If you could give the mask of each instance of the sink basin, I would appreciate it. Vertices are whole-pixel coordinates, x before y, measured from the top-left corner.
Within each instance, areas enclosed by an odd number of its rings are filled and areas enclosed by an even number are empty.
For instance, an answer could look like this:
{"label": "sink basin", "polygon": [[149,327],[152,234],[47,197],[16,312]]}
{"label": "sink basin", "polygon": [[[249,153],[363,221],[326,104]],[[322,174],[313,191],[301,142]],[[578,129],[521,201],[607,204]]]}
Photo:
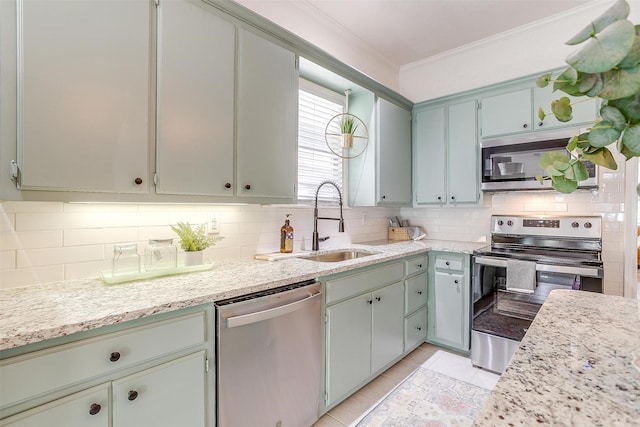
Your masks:
{"label": "sink basin", "polygon": [[299,257],[302,259],[310,260],[320,262],[338,262],[375,255],[375,253],[367,252],[359,250],[342,250],[338,251],[334,251],[315,255]]}

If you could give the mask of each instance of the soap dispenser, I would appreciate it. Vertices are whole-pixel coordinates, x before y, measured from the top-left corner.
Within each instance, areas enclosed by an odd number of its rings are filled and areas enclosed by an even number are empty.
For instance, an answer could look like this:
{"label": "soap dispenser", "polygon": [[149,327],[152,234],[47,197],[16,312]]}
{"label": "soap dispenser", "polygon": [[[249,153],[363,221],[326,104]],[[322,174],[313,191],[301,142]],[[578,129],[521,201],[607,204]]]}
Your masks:
{"label": "soap dispenser", "polygon": [[294,236],[293,234],[294,230],[290,223],[289,216],[290,218],[291,214],[286,214],[285,224],[281,227],[280,232],[281,237],[280,244],[280,253],[293,253],[293,246]]}

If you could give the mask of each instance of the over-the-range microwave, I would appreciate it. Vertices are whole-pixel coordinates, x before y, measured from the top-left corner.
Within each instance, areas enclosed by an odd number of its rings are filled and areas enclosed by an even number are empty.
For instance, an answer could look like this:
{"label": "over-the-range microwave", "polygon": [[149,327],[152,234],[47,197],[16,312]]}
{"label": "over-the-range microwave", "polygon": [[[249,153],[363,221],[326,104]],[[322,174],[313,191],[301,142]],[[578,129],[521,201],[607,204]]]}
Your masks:
{"label": "over-the-range microwave", "polygon": [[[573,128],[553,132],[533,133],[483,141],[481,145],[482,159],[482,178],[481,189],[488,192],[503,191],[551,189],[551,181],[546,179],[542,185],[535,179],[536,175],[546,175],[545,171],[539,166],[539,160],[543,153],[550,151],[562,152],[567,155],[566,146],[570,138],[580,134],[580,129]],[[584,162],[590,178],[581,182],[578,188],[597,188],[598,171],[596,165],[590,162]]]}

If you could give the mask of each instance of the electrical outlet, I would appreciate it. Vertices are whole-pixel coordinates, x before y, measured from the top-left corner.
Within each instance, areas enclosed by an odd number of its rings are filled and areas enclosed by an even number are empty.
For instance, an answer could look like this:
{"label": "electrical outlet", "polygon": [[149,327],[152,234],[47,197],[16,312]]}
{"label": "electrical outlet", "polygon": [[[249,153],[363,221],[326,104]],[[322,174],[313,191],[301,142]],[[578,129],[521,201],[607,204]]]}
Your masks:
{"label": "electrical outlet", "polygon": [[219,229],[219,213],[217,212],[209,212],[208,216],[207,229],[208,234],[217,234],[220,232]]}
{"label": "electrical outlet", "polygon": [[362,217],[362,225],[366,225],[367,224],[368,216],[368,212],[364,211],[366,212],[363,212]]}

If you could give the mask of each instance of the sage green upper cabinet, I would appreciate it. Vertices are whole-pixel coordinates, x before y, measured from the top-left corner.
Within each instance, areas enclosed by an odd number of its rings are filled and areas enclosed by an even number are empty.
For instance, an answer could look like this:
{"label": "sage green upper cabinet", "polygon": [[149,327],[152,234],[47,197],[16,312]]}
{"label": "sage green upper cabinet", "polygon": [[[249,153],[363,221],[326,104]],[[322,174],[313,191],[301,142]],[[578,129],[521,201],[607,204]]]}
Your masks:
{"label": "sage green upper cabinet", "polygon": [[378,168],[379,172],[377,176],[378,182],[378,204],[392,204],[397,205],[410,204],[412,199],[411,180],[411,113],[382,98],[378,98],[377,106],[378,114]]}
{"label": "sage green upper cabinet", "polygon": [[18,1],[22,13],[18,13],[18,96],[17,161],[20,172],[18,185],[21,190],[46,190],[127,193],[148,193],[150,133],[150,76],[152,3],[148,1]]}
{"label": "sage green upper cabinet", "polygon": [[[551,84],[545,88],[533,88],[533,95],[534,130],[539,130],[552,129],[560,127],[572,126],[594,122],[597,116],[597,102],[595,98],[576,98],[559,91],[553,92]],[[556,100],[565,96],[570,99],[572,106],[572,120],[568,122],[559,122],[551,112],[551,103]],[[538,119],[538,110],[541,106],[547,114],[543,120]]]}
{"label": "sage green upper cabinet", "polygon": [[416,110],[414,120],[415,137],[414,142],[414,160],[416,205],[442,205],[475,204],[479,202],[477,123],[477,103],[472,100],[449,105],[445,105]]}
{"label": "sage green upper cabinet", "polygon": [[178,194],[220,196],[232,196],[234,179],[234,128],[235,28],[233,24],[218,17],[203,2],[190,0],[161,1],[158,8],[158,31],[157,118],[156,191],[161,194]]}
{"label": "sage green upper cabinet", "polygon": [[524,89],[484,98],[481,101],[481,136],[484,138],[501,135],[525,132],[529,132],[533,129],[532,122],[532,97],[531,88]]}
{"label": "sage green upper cabinet", "polygon": [[298,79],[295,54],[275,44],[241,28],[238,32],[237,128],[236,148],[237,152],[237,174],[236,187],[237,195],[246,198],[268,198],[274,201],[290,202],[295,198],[296,168],[297,97]]}

